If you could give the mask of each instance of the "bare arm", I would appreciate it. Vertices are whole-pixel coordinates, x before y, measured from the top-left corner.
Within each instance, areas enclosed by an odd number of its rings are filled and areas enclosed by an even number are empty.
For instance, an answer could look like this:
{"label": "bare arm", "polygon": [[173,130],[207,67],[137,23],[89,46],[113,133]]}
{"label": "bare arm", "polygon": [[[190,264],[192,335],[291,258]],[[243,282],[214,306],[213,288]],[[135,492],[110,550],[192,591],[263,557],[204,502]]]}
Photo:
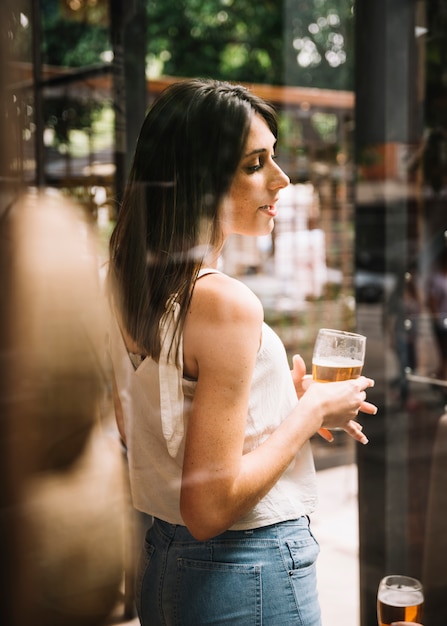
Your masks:
{"label": "bare arm", "polygon": [[354,419],[365,398],[364,389],[370,384],[364,377],[343,383],[314,384],[304,393],[298,406],[258,448],[244,455],[243,450],[246,417],[251,381],[261,336],[262,308],[257,298],[242,285],[223,275],[214,275],[197,286],[184,334],[185,363],[190,372],[195,369],[198,381],[187,430],[181,493],[181,510],[184,521],[194,536],[203,540],[226,530],[251,509],[275,484],[304,443],[324,424],[330,427],[345,426],[349,420]]}

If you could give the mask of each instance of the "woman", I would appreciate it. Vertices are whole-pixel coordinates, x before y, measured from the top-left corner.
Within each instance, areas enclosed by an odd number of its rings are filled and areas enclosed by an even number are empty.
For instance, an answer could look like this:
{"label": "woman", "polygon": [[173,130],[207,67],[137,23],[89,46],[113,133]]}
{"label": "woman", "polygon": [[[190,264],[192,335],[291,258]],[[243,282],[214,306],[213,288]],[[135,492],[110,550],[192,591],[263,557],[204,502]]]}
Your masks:
{"label": "woman", "polygon": [[439,356],[439,365],[436,373],[436,377],[443,381],[447,381],[447,248],[445,244],[434,263],[427,281],[427,303],[431,318],[433,333],[438,348]]}
{"label": "woman", "polygon": [[150,110],[141,129],[129,182],[110,247],[110,273],[113,295],[111,353],[117,392],[117,412],[121,435],[127,446],[134,506],[155,518],[147,536],[137,584],[137,605],[141,624],[239,624],[320,625],[314,563],[319,549],[310,531],[308,517],[315,505],[315,474],[309,439],[322,427],[341,427],[362,444],[368,442],[355,419],[359,410],[375,414],[376,408],[365,401],[365,390],[374,382],[364,377],[342,383],[310,384],[302,358],[295,356],[291,376],[284,347],[270,328],[264,324],[262,307],[256,296],[243,284],[215,269],[225,240],[232,233],[256,236],[272,232],[279,193],[290,181],[275,161],[276,123],[274,109],[242,87],[220,82],[193,80],[169,86]]}

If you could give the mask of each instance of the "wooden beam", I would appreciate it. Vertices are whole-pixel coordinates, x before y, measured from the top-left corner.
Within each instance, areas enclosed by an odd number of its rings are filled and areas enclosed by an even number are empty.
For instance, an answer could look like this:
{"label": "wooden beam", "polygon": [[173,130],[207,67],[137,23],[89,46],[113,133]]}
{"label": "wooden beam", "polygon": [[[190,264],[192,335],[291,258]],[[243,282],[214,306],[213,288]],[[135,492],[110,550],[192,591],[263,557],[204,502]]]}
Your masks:
{"label": "wooden beam", "polygon": [[[329,109],[345,109],[350,110],[354,108],[354,93],[350,91],[344,91],[324,89],[287,86],[277,86],[264,84],[246,83],[240,83],[248,88],[255,94],[276,105],[282,105],[311,106]],[[148,92],[153,95],[157,96],[168,86],[174,83],[188,79],[177,77],[160,77],[160,78],[148,80]]]}

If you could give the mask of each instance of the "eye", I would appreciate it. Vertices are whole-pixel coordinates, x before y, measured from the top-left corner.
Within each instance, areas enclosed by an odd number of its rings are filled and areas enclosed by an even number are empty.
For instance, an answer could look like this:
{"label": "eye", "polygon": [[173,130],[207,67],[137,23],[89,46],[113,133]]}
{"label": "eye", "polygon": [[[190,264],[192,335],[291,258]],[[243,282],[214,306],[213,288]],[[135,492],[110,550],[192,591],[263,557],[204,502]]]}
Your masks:
{"label": "eye", "polygon": [[249,166],[246,167],[246,171],[249,173],[254,173],[260,170],[263,166],[261,162],[258,162],[257,164]]}

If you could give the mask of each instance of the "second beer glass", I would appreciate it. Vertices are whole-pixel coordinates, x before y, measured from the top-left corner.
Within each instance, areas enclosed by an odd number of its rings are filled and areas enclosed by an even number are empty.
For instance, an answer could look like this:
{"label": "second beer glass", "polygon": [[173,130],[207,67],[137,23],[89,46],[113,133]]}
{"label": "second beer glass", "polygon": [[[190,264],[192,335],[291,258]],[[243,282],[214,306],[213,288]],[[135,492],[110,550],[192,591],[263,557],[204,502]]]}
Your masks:
{"label": "second beer glass", "polygon": [[391,575],[384,578],[380,581],[377,598],[377,616],[379,626],[390,626],[393,622],[402,621],[421,624],[424,599],[422,585],[419,580],[410,577],[398,575]]}

